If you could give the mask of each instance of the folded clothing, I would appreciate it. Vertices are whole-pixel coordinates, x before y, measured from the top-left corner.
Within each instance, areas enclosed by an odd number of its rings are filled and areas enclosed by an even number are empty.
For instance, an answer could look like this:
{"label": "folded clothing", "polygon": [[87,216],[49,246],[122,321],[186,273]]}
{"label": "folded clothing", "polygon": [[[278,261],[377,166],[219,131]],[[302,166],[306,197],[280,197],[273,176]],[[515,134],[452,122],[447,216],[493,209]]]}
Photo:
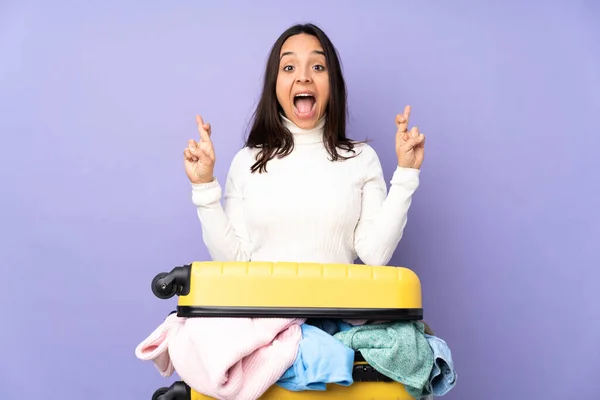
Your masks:
{"label": "folded clothing", "polygon": [[322,391],[326,390],[326,385],[330,383],[346,386],[353,384],[352,374],[355,352],[328,333],[312,325],[305,324],[301,325],[302,333],[302,339],[299,345],[298,354],[294,363],[275,384],[291,391],[298,391],[311,390]]}
{"label": "folded clothing", "polygon": [[302,336],[301,326],[305,319],[261,318],[181,318],[172,313],[150,336],[137,346],[135,353],[140,360],[152,360],[161,374],[166,377],[175,372],[195,391],[220,400],[256,400],[286,372],[295,361]]}

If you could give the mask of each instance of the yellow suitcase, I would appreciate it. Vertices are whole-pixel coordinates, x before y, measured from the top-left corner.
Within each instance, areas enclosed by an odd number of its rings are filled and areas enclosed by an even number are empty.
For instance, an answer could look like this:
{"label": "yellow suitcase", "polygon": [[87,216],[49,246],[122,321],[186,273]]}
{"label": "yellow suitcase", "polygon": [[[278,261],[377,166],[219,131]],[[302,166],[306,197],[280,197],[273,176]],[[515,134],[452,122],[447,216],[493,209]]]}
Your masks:
{"label": "yellow suitcase", "polygon": [[[154,295],[164,300],[178,295],[177,315],[181,317],[244,317],[327,318],[385,320],[421,320],[423,316],[420,281],[415,273],[409,269],[402,267],[306,263],[236,262],[195,262],[155,275],[151,285]],[[328,385],[326,391],[311,391],[293,392],[274,385],[262,396],[261,400],[296,400],[323,399],[366,400],[413,400],[401,383],[392,381],[372,368],[357,353],[353,372],[354,382],[351,386]],[[153,395],[153,400],[205,400],[210,398],[191,389],[185,382],[180,381],[167,388],[160,388]]]}
{"label": "yellow suitcase", "polygon": [[[414,400],[404,389],[400,383],[394,382],[381,382],[375,381],[371,382],[363,381],[347,387],[336,385],[329,385],[326,391],[317,391],[291,392],[277,386],[272,386],[261,398],[261,400],[374,400]],[[206,400],[213,399],[195,391],[182,381],[177,381],[169,387],[164,387],[155,391],[151,400]]]}
{"label": "yellow suitcase", "polygon": [[371,319],[402,320],[422,320],[421,284],[417,276],[410,268],[398,267],[333,264],[249,262],[194,262],[157,275],[152,281],[152,291],[158,297],[164,299],[179,295],[177,311],[179,317],[257,317]]}

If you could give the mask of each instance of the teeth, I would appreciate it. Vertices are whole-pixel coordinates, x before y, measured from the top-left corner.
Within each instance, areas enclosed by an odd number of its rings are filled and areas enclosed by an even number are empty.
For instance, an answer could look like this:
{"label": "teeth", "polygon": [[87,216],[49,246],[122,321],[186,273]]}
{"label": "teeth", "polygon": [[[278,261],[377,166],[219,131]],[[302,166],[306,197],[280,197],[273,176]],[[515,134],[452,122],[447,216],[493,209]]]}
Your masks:
{"label": "teeth", "polygon": [[313,95],[309,94],[299,94],[295,95],[295,97],[313,97]]}

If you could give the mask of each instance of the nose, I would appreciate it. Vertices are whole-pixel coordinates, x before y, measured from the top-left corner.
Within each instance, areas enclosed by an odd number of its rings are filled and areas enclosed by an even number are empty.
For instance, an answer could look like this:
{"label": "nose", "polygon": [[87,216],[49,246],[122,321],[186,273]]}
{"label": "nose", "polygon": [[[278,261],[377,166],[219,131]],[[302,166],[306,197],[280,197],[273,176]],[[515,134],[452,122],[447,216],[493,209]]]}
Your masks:
{"label": "nose", "polygon": [[298,74],[296,78],[296,82],[299,83],[310,83],[312,79],[310,73],[310,69],[304,68],[298,69]]}

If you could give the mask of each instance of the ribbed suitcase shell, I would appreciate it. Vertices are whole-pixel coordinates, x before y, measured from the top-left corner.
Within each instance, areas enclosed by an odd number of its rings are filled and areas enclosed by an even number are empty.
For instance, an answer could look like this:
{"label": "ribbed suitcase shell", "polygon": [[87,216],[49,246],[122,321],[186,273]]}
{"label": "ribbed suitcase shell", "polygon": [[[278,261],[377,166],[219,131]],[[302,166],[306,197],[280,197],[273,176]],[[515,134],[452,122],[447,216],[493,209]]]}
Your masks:
{"label": "ribbed suitcase shell", "polygon": [[317,318],[322,317],[372,319],[422,319],[421,286],[417,275],[409,269],[402,267],[304,263],[236,262],[194,262],[186,266],[174,268],[170,273],[157,274],[152,283],[153,292],[162,299],[179,295],[177,309],[179,317],[214,316],[263,317],[296,317]]}

